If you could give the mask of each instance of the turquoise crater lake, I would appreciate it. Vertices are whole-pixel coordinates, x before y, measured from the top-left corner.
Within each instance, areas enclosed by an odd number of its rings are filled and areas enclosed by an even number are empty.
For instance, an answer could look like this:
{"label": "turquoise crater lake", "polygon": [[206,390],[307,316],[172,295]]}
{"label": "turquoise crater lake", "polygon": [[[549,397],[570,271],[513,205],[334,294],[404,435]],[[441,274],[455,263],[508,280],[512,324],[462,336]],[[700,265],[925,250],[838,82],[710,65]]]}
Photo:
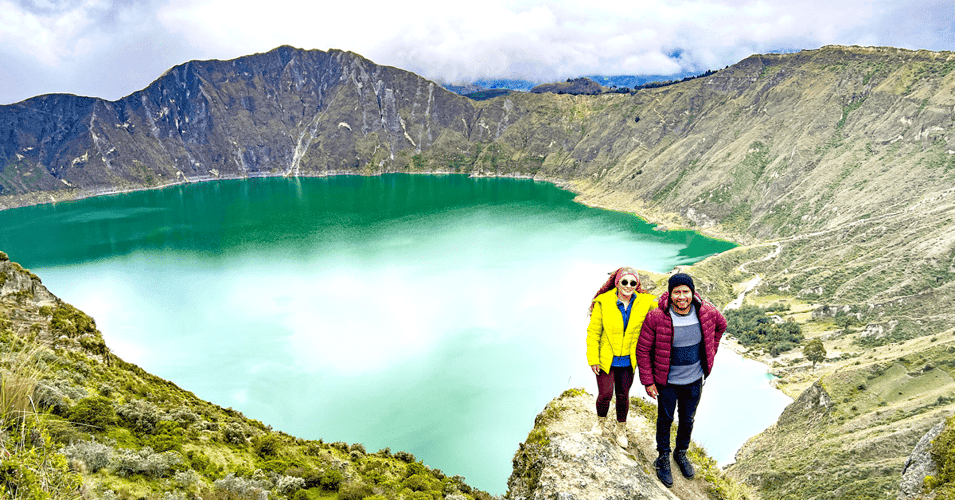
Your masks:
{"label": "turquoise crater lake", "polygon": [[[272,178],[201,183],[0,212],[0,249],[39,275],[50,291],[94,317],[109,346],[120,356],[218,405],[233,407],[278,429],[303,438],[364,443],[369,452],[385,447],[412,452],[425,463],[497,495],[505,492],[513,454],[545,404],[568,387],[595,387],[583,355],[588,302],[609,271],[623,264],[660,273],[732,248],[732,244],[685,231],[660,232],[633,215],[585,207],[572,201],[574,194],[531,180],[437,176],[386,175],[378,177]],[[723,451],[709,451],[724,464],[743,440],[771,423],[781,406]],[[693,436],[702,443],[719,441],[707,432],[704,425]],[[725,425],[737,407],[711,418]],[[764,369],[754,368],[751,377],[765,384]]]}

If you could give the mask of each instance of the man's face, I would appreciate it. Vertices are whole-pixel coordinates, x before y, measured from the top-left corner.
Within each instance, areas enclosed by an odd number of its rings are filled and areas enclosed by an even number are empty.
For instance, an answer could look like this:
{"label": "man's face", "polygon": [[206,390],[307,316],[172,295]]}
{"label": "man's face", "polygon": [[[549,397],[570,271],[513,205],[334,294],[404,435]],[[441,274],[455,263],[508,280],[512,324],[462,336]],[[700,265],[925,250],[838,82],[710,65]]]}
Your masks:
{"label": "man's face", "polygon": [[671,293],[670,298],[671,303],[676,311],[682,314],[684,314],[690,310],[692,299],[692,292],[688,285],[681,285],[674,287]]}

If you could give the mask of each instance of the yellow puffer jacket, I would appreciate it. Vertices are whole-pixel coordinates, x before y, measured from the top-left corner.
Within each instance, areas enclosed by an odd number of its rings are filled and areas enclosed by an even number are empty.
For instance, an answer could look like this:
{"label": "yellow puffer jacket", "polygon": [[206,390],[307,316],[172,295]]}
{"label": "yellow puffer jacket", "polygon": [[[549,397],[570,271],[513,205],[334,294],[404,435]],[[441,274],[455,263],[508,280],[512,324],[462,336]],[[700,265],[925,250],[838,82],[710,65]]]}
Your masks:
{"label": "yellow puffer jacket", "polygon": [[599,365],[604,372],[609,373],[614,356],[630,355],[632,370],[636,367],[635,347],[646,314],[656,306],[656,299],[652,294],[636,293],[626,331],[624,332],[623,319],[617,304],[617,290],[613,288],[595,298],[589,325],[587,329],[586,352],[588,365]]}

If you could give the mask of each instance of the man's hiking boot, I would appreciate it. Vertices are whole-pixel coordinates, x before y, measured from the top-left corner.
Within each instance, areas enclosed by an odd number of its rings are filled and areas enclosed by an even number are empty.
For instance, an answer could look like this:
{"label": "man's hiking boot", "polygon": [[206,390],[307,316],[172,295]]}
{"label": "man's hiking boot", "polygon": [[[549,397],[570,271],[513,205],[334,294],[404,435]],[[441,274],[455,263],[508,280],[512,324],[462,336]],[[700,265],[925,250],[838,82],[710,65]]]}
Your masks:
{"label": "man's hiking boot", "polygon": [[658,457],[654,462],[657,476],[664,485],[669,488],[673,486],[673,480],[671,472],[669,452],[661,452]]}
{"label": "man's hiking boot", "polygon": [[686,450],[676,450],[673,455],[673,459],[677,464],[680,469],[683,476],[689,479],[694,477],[695,473],[693,466],[686,454]]}

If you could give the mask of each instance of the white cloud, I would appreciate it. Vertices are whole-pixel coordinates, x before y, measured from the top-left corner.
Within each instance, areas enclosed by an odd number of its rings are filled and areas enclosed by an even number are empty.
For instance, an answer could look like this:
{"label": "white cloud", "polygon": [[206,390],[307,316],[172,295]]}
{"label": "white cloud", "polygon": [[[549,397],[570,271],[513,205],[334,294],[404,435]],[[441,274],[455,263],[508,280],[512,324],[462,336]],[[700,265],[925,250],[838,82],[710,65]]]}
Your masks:
{"label": "white cloud", "polygon": [[721,68],[757,52],[811,48],[829,44],[889,45],[912,49],[955,50],[955,7],[950,0],[843,0],[778,1],[762,0],[657,0],[595,4],[581,1],[519,2],[494,0],[473,5],[433,0],[383,3],[273,0],[268,3],[218,0],[150,0],[138,3],[119,0],[64,0],[58,1],[0,0],[0,103],[8,103],[42,93],[67,92],[117,99],[144,87],[170,67],[194,59],[227,59],[264,51],[286,44],[307,49],[342,49],[359,53],[378,63],[401,67],[440,81],[457,82],[496,77],[551,81],[588,74],[671,74]]}

